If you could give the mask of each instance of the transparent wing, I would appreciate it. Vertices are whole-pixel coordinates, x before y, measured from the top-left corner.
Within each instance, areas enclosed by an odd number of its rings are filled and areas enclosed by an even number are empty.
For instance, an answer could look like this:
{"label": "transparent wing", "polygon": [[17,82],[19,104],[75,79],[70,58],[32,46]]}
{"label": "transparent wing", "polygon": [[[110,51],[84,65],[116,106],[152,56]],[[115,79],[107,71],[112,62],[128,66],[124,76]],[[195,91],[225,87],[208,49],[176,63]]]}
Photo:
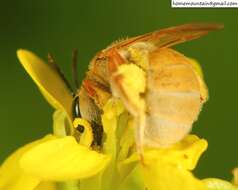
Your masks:
{"label": "transparent wing", "polygon": [[198,38],[207,34],[209,33],[207,32],[218,30],[223,28],[223,24],[207,23],[193,23],[189,24],[186,24],[182,25],[159,30],[139,36],[131,38],[125,41],[120,42],[111,47],[120,48],[126,47],[138,42],[147,42],[153,44],[158,47],[168,47],[181,43]]}

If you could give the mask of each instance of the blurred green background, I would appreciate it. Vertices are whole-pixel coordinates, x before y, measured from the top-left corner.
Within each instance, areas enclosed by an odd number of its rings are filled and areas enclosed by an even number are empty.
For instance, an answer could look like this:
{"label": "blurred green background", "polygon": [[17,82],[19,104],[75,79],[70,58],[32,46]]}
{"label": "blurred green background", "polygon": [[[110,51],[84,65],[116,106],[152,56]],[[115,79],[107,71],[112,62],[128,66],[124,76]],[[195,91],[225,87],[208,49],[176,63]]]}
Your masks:
{"label": "blurred green background", "polygon": [[124,0],[116,1],[102,0],[87,1],[77,0],[68,1],[44,0],[38,1],[26,0],[16,1],[1,1],[0,12],[0,79],[1,83],[0,98],[0,161],[3,161],[5,157],[18,147],[51,132],[52,119],[51,115],[53,110],[42,97],[38,90],[19,63],[16,57],[16,49],[25,48],[33,51],[45,59],[49,51],[56,57],[56,61],[65,72],[69,79],[71,75],[71,53],[74,48],[79,48],[79,65],[80,79],[84,76],[89,61],[95,53],[116,39],[127,36],[132,36],[152,31],[157,29],[189,22],[217,22],[224,23],[225,29],[211,34],[198,40],[175,46],[181,52],[200,61],[203,68],[210,93],[210,100],[205,106],[193,131],[209,141],[209,149],[202,158],[196,171],[196,175],[200,177],[217,177],[231,179],[231,169],[238,165],[237,139],[238,135],[238,84],[238,26],[238,9],[171,9],[169,1],[155,0]]}

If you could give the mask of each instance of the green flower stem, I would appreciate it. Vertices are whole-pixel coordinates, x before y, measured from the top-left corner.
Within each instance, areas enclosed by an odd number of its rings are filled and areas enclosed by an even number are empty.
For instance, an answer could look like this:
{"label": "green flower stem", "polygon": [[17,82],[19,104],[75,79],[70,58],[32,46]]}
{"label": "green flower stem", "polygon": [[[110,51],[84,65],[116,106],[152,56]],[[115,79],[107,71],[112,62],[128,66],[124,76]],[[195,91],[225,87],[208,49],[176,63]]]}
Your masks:
{"label": "green flower stem", "polygon": [[69,181],[65,182],[61,182],[57,184],[57,189],[60,190],[79,190],[79,182],[77,181]]}
{"label": "green flower stem", "polygon": [[101,182],[102,176],[101,174],[97,174],[99,175],[93,176],[93,177],[82,180],[80,180],[80,190],[105,190],[100,187],[102,187]]}

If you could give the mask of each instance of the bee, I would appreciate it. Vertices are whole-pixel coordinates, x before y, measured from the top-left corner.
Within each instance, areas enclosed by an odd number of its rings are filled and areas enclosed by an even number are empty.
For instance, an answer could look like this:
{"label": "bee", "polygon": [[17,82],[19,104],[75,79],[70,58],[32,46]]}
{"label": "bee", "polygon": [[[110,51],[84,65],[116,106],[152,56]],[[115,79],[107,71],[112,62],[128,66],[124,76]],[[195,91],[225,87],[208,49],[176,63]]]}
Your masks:
{"label": "bee", "polygon": [[[186,24],[180,26],[164,29],[157,31],[114,43],[107,48],[101,51],[94,57],[90,63],[88,71],[80,89],[76,94],[79,98],[79,106],[82,117],[90,121],[100,125],[100,118],[101,108],[111,96],[116,96],[120,98],[131,115],[136,118],[136,141],[139,147],[146,145],[158,147],[166,147],[175,143],[182,139],[191,130],[193,122],[196,121],[199,113],[208,96],[206,90],[203,80],[194,67],[194,61],[177,52],[169,48],[174,45],[201,37],[211,31],[222,28],[222,25],[216,24]],[[135,101],[137,95],[131,96],[131,89],[127,86],[123,85],[123,75],[118,72],[120,66],[125,65],[134,65],[142,69],[145,74],[146,80],[146,86],[144,91],[139,94],[145,105],[143,109]],[[131,83],[136,83],[136,79]]]}
{"label": "bee", "polygon": [[[87,73],[80,87],[77,78],[77,71],[76,56],[73,56],[73,74],[77,90],[69,96],[65,93],[68,97],[68,103],[63,102],[70,117],[73,121],[77,118],[81,117],[89,121],[92,127],[93,135],[93,141],[92,146],[96,145],[100,146],[102,142],[103,130],[101,120],[102,108],[111,97],[116,97],[120,99],[129,113],[134,119],[136,139],[135,140],[139,151],[143,146],[162,147],[167,147],[177,142],[190,132],[193,124],[196,121],[202,107],[208,97],[206,86],[195,61],[170,48],[175,45],[204,36],[209,32],[223,28],[222,24],[202,23],[192,23],[163,29],[135,37],[115,42],[103,50],[97,53],[90,63]],[[67,87],[67,81],[59,70],[51,57],[48,58],[52,69],[60,76]],[[82,133],[84,130],[83,126],[77,126],[78,131]],[[61,96],[60,92],[54,96]]]}

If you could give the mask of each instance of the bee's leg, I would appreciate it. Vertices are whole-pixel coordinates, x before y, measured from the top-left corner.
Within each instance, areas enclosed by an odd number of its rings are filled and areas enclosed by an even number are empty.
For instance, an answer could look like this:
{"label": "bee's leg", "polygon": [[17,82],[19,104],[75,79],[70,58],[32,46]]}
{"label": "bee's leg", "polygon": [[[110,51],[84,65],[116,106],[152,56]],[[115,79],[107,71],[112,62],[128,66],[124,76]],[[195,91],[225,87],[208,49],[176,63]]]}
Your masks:
{"label": "bee's leg", "polygon": [[111,96],[110,92],[105,89],[104,86],[97,82],[89,79],[85,79],[82,84],[83,86],[90,98],[92,98],[97,106],[100,108],[102,108],[107,101]]}
{"label": "bee's leg", "polygon": [[142,165],[145,166],[144,155],[144,147],[143,149],[144,142],[144,138],[145,122],[145,118],[144,114],[139,114],[135,119],[135,126],[136,124],[135,128],[136,144],[136,148],[138,152],[140,159]]}
{"label": "bee's leg", "polygon": [[108,55],[109,60],[108,65],[109,72],[111,73],[111,80],[112,92],[114,89],[115,94],[114,95],[118,96],[123,102],[129,111],[134,117],[135,127],[136,146],[140,159],[141,162],[144,166],[144,149],[143,151],[144,139],[145,119],[145,114],[143,113],[139,113],[137,109],[133,106],[129,98],[122,87],[124,85],[120,84],[122,83],[121,77],[125,77],[124,76],[115,74],[119,65],[124,64],[128,63],[127,62],[118,52],[115,48],[109,51],[107,55]]}

